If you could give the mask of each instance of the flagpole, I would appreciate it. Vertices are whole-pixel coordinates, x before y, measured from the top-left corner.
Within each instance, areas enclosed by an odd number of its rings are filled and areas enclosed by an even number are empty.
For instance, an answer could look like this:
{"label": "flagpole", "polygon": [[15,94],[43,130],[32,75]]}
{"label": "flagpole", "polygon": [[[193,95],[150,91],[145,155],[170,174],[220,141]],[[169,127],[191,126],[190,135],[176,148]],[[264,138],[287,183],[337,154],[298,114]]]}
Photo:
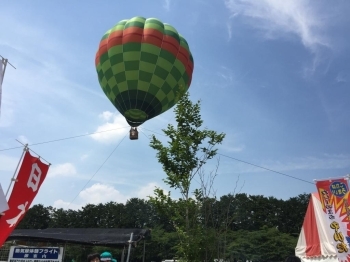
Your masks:
{"label": "flagpole", "polygon": [[2,56],[1,60],[0,69],[0,109],[1,111],[1,107],[2,93],[2,85],[3,81],[6,68],[8,60],[3,58]]}
{"label": "flagpole", "polygon": [[29,148],[27,150],[31,151],[32,152],[38,156],[38,158],[43,160],[47,162],[47,165],[48,163],[50,167],[51,163],[42,157],[37,153],[31,149],[27,146],[29,145],[28,144],[24,144],[20,141],[16,139],[16,141],[23,145],[24,146],[25,146]]}
{"label": "flagpole", "polygon": [[5,196],[7,199],[7,196],[12,185],[12,183],[16,181],[16,179],[15,179],[18,169],[19,166],[21,162],[26,151],[28,151],[28,144],[26,144],[24,148],[20,159],[18,163],[12,178],[11,179],[10,185],[9,186],[6,192]]}
{"label": "flagpole", "polygon": [[5,73],[7,64],[8,64],[14,68],[15,69],[16,69],[9,61],[8,63],[8,59],[6,59],[0,55],[1,60],[0,69],[0,111],[1,113],[1,108],[2,92],[2,85],[4,78]]}

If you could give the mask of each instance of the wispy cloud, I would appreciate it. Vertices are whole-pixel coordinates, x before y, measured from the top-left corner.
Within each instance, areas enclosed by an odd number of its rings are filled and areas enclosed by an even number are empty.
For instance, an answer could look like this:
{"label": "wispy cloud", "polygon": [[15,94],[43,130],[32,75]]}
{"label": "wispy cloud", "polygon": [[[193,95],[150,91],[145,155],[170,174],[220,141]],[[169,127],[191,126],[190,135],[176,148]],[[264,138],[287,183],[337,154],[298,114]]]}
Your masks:
{"label": "wispy cloud", "polygon": [[219,145],[220,152],[224,154],[226,153],[224,152],[233,152],[235,153],[242,152],[245,148],[246,147],[241,141],[240,135],[233,132],[228,133],[225,138],[223,144]]}
{"label": "wispy cloud", "polygon": [[[282,1],[278,0],[225,0],[225,4],[232,16],[242,16],[247,17],[253,26],[263,31],[266,38],[277,38],[289,34],[293,34],[299,37],[304,46],[314,51],[319,46],[330,46],[330,43],[324,33],[325,25],[325,17],[320,14],[316,9],[317,4],[313,2],[304,0],[286,0]],[[231,26],[228,26],[229,34],[229,38],[231,35]]]}
{"label": "wispy cloud", "polygon": [[220,66],[217,71],[216,73],[217,77],[216,81],[217,85],[218,85],[223,88],[232,86],[234,83],[234,75],[233,70],[224,66]]}
{"label": "wispy cloud", "polygon": [[83,154],[80,158],[81,161],[83,161],[89,157],[89,154]]}
{"label": "wispy cloud", "polygon": [[347,81],[347,74],[344,72],[342,71],[338,73],[336,77],[336,82],[339,83],[346,83]]}

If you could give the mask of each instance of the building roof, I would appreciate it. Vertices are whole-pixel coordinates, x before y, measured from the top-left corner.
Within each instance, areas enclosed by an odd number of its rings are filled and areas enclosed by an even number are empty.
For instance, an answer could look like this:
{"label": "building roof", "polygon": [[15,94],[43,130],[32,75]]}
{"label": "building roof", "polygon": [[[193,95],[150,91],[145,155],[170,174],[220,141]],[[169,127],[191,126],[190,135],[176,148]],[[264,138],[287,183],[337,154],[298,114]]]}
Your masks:
{"label": "building roof", "polygon": [[15,229],[6,241],[14,240],[46,242],[65,243],[73,243],[87,245],[118,247],[124,246],[128,244],[132,233],[133,233],[132,241],[136,246],[136,243],[150,236],[150,229],[139,229],[99,228],[50,228],[46,229]]}

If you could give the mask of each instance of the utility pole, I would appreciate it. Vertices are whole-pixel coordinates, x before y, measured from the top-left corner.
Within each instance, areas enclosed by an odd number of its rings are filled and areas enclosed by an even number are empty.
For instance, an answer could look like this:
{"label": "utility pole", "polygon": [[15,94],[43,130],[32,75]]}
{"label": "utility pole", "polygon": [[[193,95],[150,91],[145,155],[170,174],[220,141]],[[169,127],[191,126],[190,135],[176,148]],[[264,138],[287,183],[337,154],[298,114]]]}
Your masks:
{"label": "utility pole", "polygon": [[8,64],[14,68],[15,69],[16,69],[9,61],[8,63],[8,59],[6,59],[0,55],[1,59],[0,70],[0,114],[1,112],[1,108],[2,92],[2,85],[4,78],[5,73],[7,64]]}

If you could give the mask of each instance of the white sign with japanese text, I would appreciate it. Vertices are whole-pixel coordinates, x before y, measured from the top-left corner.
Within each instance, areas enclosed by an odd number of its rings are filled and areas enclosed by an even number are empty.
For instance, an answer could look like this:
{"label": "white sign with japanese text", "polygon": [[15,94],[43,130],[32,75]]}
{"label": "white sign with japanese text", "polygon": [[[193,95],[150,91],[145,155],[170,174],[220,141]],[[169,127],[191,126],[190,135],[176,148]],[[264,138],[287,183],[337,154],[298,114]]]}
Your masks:
{"label": "white sign with japanese text", "polygon": [[62,262],[63,248],[64,247],[30,247],[16,246],[12,246],[10,250],[8,261],[9,262]]}

